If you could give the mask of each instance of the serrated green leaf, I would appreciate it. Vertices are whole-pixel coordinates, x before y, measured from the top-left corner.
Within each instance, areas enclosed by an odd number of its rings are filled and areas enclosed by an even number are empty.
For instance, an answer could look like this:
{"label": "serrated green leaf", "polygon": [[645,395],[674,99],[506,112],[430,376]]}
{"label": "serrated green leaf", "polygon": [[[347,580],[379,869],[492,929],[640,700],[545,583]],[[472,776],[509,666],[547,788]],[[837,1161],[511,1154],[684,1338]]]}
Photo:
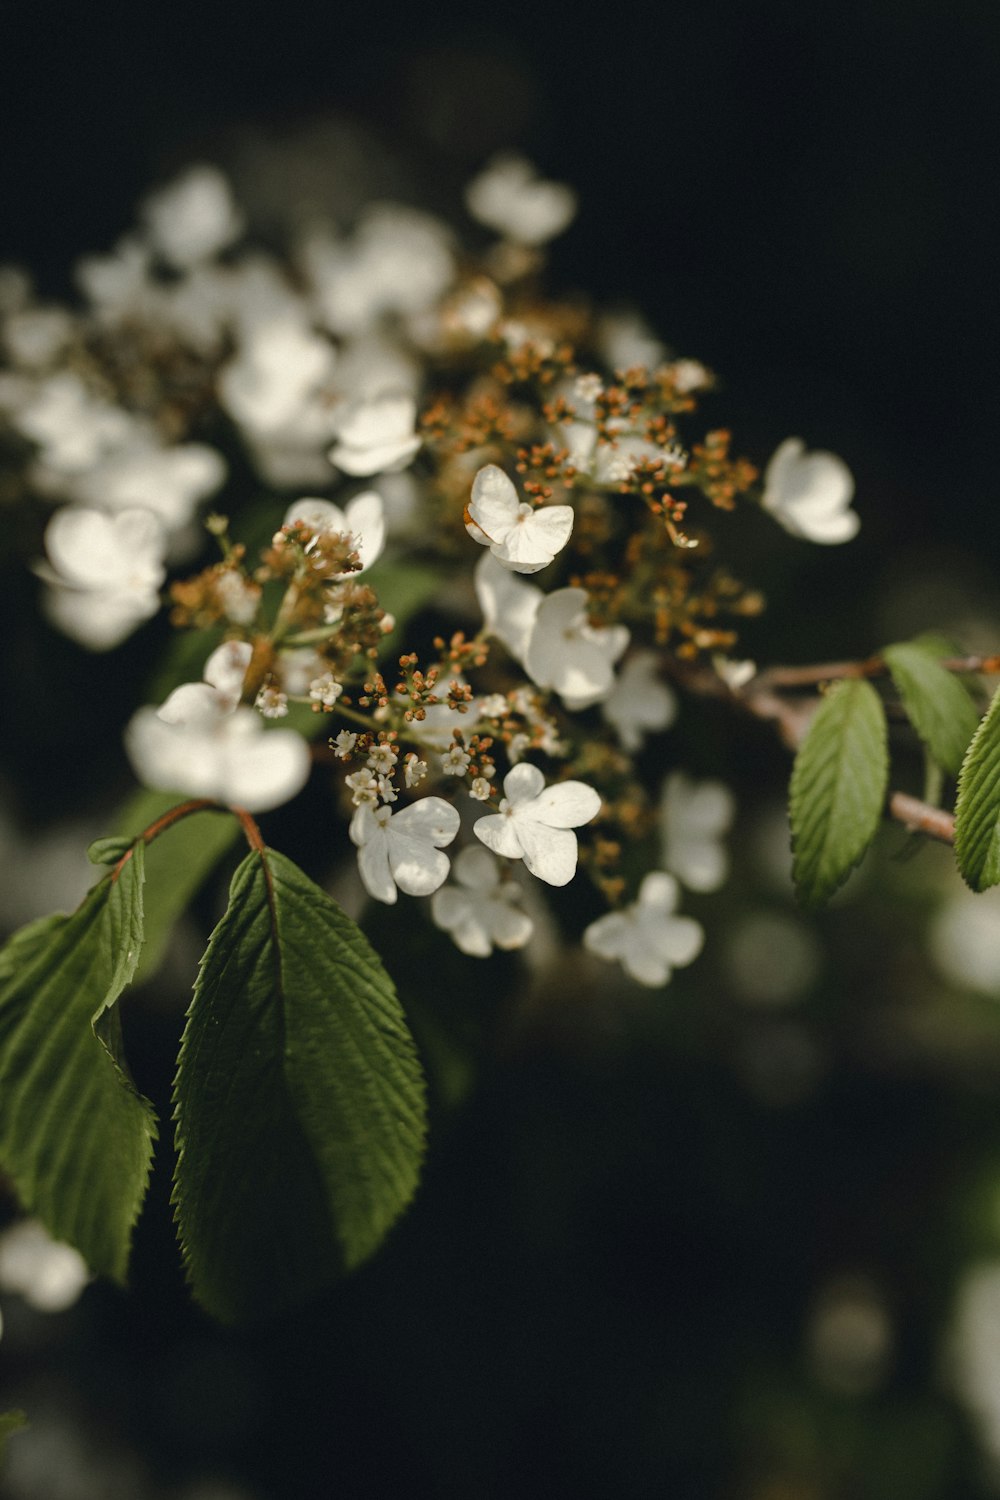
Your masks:
{"label": "serrated green leaf", "polygon": [[132,1231],[145,1193],[156,1130],[153,1108],[136,1090],[123,1059],[116,1001],[136,970],[142,939],[143,848],[139,844],[114,882],[109,875],[93,888],[74,915],[42,918],[15,934],[0,953],[0,1160],[25,1207],[40,1218],[54,1238],[75,1245],[94,1271],[124,1281]]}
{"label": "serrated green leaf", "polygon": [[1000,689],[998,689],[969,746],[959,775],[955,822],[955,852],[959,870],[966,881],[974,890],[983,891],[1000,882]]}
{"label": "serrated green leaf", "polygon": [[424,1086],[419,1062],[390,978],[358,927],[288,859],[268,849],[248,855],[233,876],[228,910],[209,941],[187,1020],[174,1092],[178,1152],[174,1199],[181,1242],[195,1297],[224,1322],[262,1317],[305,1298],[363,1261],[377,1248],[416,1190],[426,1131]]}
{"label": "serrated green leaf", "polygon": [[941,666],[933,645],[918,641],[889,646],[882,653],[907,713],[917,733],[938,762],[950,775],[957,776],[978,721],[976,708],[964,684],[954,675]]}
{"label": "serrated green leaf", "polygon": [[[179,820],[146,848],[145,863],[148,895],[145,923],[145,942],[135,978],[140,984],[153,976],[162,962],[173,927],[218,863],[237,840],[240,828],[233,815],[207,810]],[[185,800],[177,794],[143,790],[133,797],[118,820],[129,836],[128,843],[166,812]]]}
{"label": "serrated green leaf", "polygon": [[21,1410],[15,1409],[0,1413],[0,1464],[3,1460],[8,1440],[15,1433],[23,1429],[28,1425],[26,1414]]}
{"label": "serrated green leaf", "polygon": [[836,683],[827,694],[796,757],[790,788],[790,813],[794,853],[793,876],[802,901],[809,906],[819,905],[834,893],[861,858],[877,832],[886,792],[888,773],[887,731],[883,705],[871,684],[861,679],[849,679]]}

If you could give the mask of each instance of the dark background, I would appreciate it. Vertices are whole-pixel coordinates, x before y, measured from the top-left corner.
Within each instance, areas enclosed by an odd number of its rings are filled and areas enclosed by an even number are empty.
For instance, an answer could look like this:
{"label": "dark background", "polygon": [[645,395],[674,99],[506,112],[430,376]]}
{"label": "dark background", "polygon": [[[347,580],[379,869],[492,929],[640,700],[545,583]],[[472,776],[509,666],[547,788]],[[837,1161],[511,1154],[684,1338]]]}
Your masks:
{"label": "dark background", "polygon": [[[851,1028],[882,983],[874,926],[839,976],[830,1080],[818,1100],[776,1115],[735,1088],[721,1040],[684,987],[662,1016],[589,1017],[580,1038],[569,1021],[492,1033],[475,1104],[441,1114],[422,1201],[376,1263],[321,1306],[275,1330],[229,1336],[187,1306],[170,1238],[163,1172],[139,1236],[134,1294],[88,1293],[69,1358],[87,1422],[133,1444],[165,1479],[211,1470],[243,1479],[274,1499],[336,1495],[747,1497],[753,1500],[983,1495],[964,1423],[937,1388],[937,1347],[948,1280],[969,1250],[956,1229],[963,1164],[996,1138],[997,1085],[919,1069],[879,1072],[854,1054]],[[278,132],[329,110],[358,117],[413,161],[420,197],[455,207],[469,173],[497,146],[515,145],[581,192],[581,216],[552,252],[555,284],[638,304],[673,346],[720,371],[739,449],[762,459],[788,433],[843,454],[857,475],[862,536],[849,550],[777,551],[767,581],[774,606],[760,645],[787,658],[865,653],[879,645],[877,597],[908,571],[965,580],[990,593],[1000,544],[994,436],[998,407],[996,231],[999,8],[990,3],[901,0],[832,6],[704,0],[683,7],[530,8],[325,6],[72,8],[19,1],[3,19],[0,257],[34,267],[44,292],[65,295],[74,257],[113,242],[152,179],[230,139],[241,121]],[[891,1384],[865,1404],[831,1401],[809,1388],[800,1368],[802,1312],[822,1275],[859,1263],[882,1274],[900,1330]],[[147,1022],[136,1072],[168,1079],[173,1019]],[[482,971],[427,956],[437,988],[466,998]],[[487,1035],[501,1006],[500,985],[479,1012]]]}

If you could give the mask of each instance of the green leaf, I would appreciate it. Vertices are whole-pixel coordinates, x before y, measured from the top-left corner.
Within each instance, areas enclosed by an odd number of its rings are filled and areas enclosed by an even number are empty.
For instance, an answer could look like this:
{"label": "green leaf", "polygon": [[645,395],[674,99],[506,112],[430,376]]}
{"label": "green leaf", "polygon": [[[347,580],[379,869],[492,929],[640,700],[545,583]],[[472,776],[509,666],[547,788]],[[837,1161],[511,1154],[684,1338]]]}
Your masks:
{"label": "green leaf", "polygon": [[958,867],[965,880],[974,890],[983,891],[1000,882],[1000,689],[998,689],[970,744],[959,775],[955,827],[955,850]]}
{"label": "green leaf", "polygon": [[[212,871],[238,838],[239,825],[231,814],[206,810],[180,820],[147,846],[145,858],[148,893],[145,943],[136,975],[137,982],[145,982],[156,972],[162,962],[173,927]],[[166,812],[185,800],[176,793],[141,791],[132,799],[119,819],[120,825],[129,835],[128,843]]]}
{"label": "green leaf", "polygon": [[18,1431],[23,1429],[28,1425],[25,1411],[15,1409],[0,1413],[0,1463],[3,1460],[8,1439]]}
{"label": "green leaf", "polygon": [[391,981],[361,931],[293,863],[271,850],[249,854],[233,876],[228,910],[209,941],[189,1011],[174,1090],[178,1153],[174,1199],[182,1247],[196,1298],[224,1322],[260,1317],[306,1298],[371,1255],[410,1200],[417,1185],[426,1131],[424,1086],[418,1058]]}
{"label": "green leaf", "polygon": [[156,1130],[153,1108],[136,1090],[123,1059],[117,1001],[136,970],[142,939],[143,848],[140,843],[114,882],[109,875],[93,888],[74,915],[43,917],[15,934],[0,953],[0,1160],[25,1207],[41,1219],[54,1238],[76,1246],[93,1270],[124,1281],[132,1231],[145,1193]]}
{"label": "green leaf", "polygon": [[130,837],[114,836],[108,836],[93,841],[87,849],[87,856],[91,863],[99,866],[104,865],[114,865],[132,846],[134,839]]}
{"label": "green leaf", "polygon": [[887,732],[883,705],[872,685],[861,679],[849,679],[836,683],[827,694],[796,757],[791,780],[790,809],[794,856],[793,874],[801,898],[807,906],[819,905],[834,893],[861,858],[877,832],[886,792],[888,773]]}
{"label": "green leaf", "polygon": [[935,650],[921,641],[890,646],[882,653],[911,722],[922,740],[943,769],[953,776],[957,776],[965,753],[976,729],[978,714],[966,687],[956,676],[941,666]]}

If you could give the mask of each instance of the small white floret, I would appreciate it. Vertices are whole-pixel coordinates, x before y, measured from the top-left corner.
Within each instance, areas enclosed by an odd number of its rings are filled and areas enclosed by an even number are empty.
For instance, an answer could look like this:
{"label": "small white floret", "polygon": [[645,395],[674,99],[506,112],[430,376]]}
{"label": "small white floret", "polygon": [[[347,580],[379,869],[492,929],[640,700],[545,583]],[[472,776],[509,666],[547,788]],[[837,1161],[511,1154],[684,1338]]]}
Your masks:
{"label": "small white floret", "polygon": [[691,918],[674,914],[678,896],[678,882],[668,873],[657,871],[646,875],[640,887],[638,900],[622,910],[608,913],[589,925],[583,935],[584,947],[603,958],[618,961],[632,978],[651,988],[667,983],[673,969],[691,963],[703,947],[704,934],[700,924]]}
{"label": "small white floret", "polygon": [[834,454],[824,451],[806,452],[802,439],[788,438],[777,448],[765,472],[762,505],[786,531],[795,536],[822,544],[836,544],[848,541],[856,535],[861,521],[849,507],[855,490],[853,476],[844,461]]}

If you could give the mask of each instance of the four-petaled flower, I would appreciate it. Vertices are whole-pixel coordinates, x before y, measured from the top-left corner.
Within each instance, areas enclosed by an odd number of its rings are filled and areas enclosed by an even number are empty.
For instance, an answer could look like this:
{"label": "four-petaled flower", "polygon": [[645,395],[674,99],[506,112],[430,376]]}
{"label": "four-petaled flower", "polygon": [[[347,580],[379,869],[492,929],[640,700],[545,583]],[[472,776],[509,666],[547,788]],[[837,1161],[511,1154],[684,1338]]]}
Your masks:
{"label": "four-petaled flower", "polygon": [[665,865],[691,890],[704,893],[716,890],[723,884],[728,873],[728,856],[721,839],[731,824],[735,809],[734,799],[725,784],[712,780],[696,783],[679,771],[670,774],[664,785],[661,806],[661,824]]}
{"label": "four-petaled flower", "polygon": [[834,454],[824,451],[806,452],[802,439],[790,438],[778,446],[765,471],[762,505],[791,535],[822,544],[837,544],[853,539],[861,523],[856,513],[849,508],[854,491],[853,476],[844,461]]}
{"label": "four-petaled flower", "polygon": [[585,948],[606,959],[618,960],[629,975],[642,984],[653,987],[665,985],[673,968],[690,964],[701,950],[704,938],[703,928],[694,919],[674,914],[679,891],[678,884],[671,874],[655,871],[646,875],[641,884],[637,901],[620,911],[609,912],[589,925],[582,934]]}
{"label": "four-petaled flower", "polygon": [[159,710],[151,707],[139,709],[126,728],[125,746],[136,774],[147,786],[215,800],[256,812],[269,810],[287,801],[304,786],[310,771],[310,751],[304,739],[292,729],[265,730],[259,715],[239,702],[252,648],[248,643],[227,642],[208,657],[202,682],[184,684],[173,691]]}
{"label": "four-petaled flower", "polygon": [[578,849],[576,836],[571,830],[590,821],[600,809],[600,797],[594,789],[578,780],[565,781],[546,788],[543,774],[536,766],[523,762],[513,767],[504,780],[504,796],[498,813],[484,816],[474,824],[474,833],[493,852],[506,858],[521,858],[530,872],[548,884],[561,887],[572,879],[576,868]]}
{"label": "four-petaled flower", "polygon": [[470,214],[480,222],[500,232],[517,244],[534,247],[544,243],[562,232],[574,218],[577,205],[576,194],[569,186],[539,178],[533,165],[519,154],[505,153],[493,158],[467,186],[466,201]]}
{"label": "four-petaled flower", "polygon": [[583,709],[609,696],[614,684],[613,666],[629,644],[630,632],[626,626],[593,627],[587,618],[587,592],[580,588],[563,588],[550,593],[539,605],[525,653],[525,668],[538,687],[552,688],[559,693],[569,710]]}
{"label": "four-petaled flower", "polygon": [[320,533],[346,533],[353,537],[361,568],[353,574],[344,574],[340,577],[352,577],[370,567],[381,553],[385,540],[384,506],[381,496],[376,491],[367,491],[356,496],[343,508],[331,501],[320,498],[304,498],[293,503],[286,512],[283,524],[288,525],[294,522],[304,523]]}
{"label": "four-petaled flower", "polygon": [[526,502],[519,502],[514,484],[499,466],[491,464],[479,470],[474,481],[467,512],[466,529],[475,540],[489,547],[492,554],[506,567],[521,573],[534,573],[547,566],[566,544],[573,529],[574,511],[571,505],[554,505],[536,509]]}
{"label": "four-petaled flower", "polygon": [[488,957],[495,946],[506,951],[524,947],[532,934],[533,924],[530,917],[515,905],[519,892],[513,881],[501,881],[497,863],[484,848],[466,847],[456,856],[453,869],[457,885],[446,885],[431,896],[432,919],[438,927],[450,933],[456,945],[462,952],[472,956]]}
{"label": "four-petaled flower", "polygon": [[397,887],[408,895],[429,896],[444,883],[449,871],[449,858],[441,851],[455,838],[460,822],[458,811],[441,797],[429,796],[395,813],[388,807],[359,806],[351,821],[349,833],[358,850],[358,866],[362,882],[372,898],[393,905],[397,899]]}
{"label": "four-petaled flower", "polygon": [[107,650],[119,644],[139,623],[155,614],[160,604],[159,589],[165,577],[163,562],[166,540],[159,519],[147,509],[125,509],[114,515],[80,506],[71,506],[55,511],[46,528],[45,543],[51,568],[40,565],[38,570],[51,586],[46,596],[46,611],[58,627],[91,650]]}
{"label": "four-petaled flower", "polygon": [[388,392],[358,402],[347,408],[338,422],[338,441],[329,453],[332,464],[351,476],[369,476],[403,469],[408,465],[421,445],[422,439],[415,430],[416,403],[410,394]]}
{"label": "four-petaled flower", "polygon": [[602,716],[614,727],[624,750],[632,754],[641,749],[646,731],[659,731],[667,728],[673,723],[677,710],[677,701],[674,692],[657,674],[658,659],[652,651],[637,651],[626,663],[608,696],[601,705]]}

